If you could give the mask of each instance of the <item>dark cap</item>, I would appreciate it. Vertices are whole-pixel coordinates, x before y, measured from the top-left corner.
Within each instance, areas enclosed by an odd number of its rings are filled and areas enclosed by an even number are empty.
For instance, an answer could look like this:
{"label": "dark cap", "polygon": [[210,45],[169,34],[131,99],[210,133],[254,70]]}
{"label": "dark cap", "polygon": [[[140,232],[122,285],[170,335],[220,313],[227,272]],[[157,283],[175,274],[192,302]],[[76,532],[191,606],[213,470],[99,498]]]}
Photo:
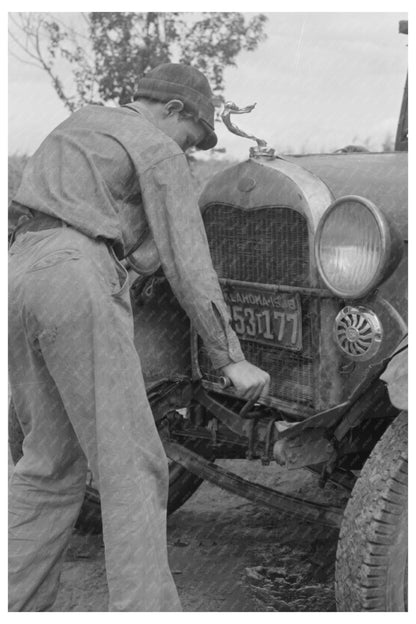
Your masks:
{"label": "dark cap", "polygon": [[214,116],[215,110],[212,100],[212,92],[207,79],[199,70],[188,65],[175,63],[166,63],[158,66],[147,73],[144,77],[139,80],[137,90],[134,97],[137,99],[142,97],[149,98],[162,102],[167,102],[173,99],[178,99],[182,101],[187,111],[193,113],[198,122],[202,124],[206,131],[205,138],[196,146],[200,149],[205,150],[213,148],[217,143],[217,138],[214,128]]}

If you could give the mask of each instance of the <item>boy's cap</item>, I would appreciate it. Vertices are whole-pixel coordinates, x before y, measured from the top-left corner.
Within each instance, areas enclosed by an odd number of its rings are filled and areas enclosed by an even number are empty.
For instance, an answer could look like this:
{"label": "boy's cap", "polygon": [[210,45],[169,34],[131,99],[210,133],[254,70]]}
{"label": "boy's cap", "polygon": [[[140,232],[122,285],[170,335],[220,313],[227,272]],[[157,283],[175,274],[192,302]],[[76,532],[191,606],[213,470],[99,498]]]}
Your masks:
{"label": "boy's cap", "polygon": [[203,140],[196,146],[200,149],[205,150],[213,148],[217,143],[217,136],[214,130],[214,118],[215,108],[212,101],[212,92],[207,78],[197,69],[188,65],[176,63],[166,63],[158,66],[147,73],[138,83],[138,87],[134,97],[136,99],[141,97],[150,98],[162,102],[167,102],[173,99],[180,99],[188,111],[194,114],[196,119],[205,127],[206,134]]}

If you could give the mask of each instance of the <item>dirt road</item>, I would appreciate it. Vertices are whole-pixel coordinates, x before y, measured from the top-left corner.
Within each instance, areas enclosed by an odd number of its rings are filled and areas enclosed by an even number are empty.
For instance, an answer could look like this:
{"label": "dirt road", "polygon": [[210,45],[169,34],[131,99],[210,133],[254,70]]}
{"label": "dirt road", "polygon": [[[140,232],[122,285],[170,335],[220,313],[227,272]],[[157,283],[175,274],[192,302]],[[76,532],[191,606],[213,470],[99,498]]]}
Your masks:
{"label": "dirt road", "polygon": [[[337,532],[317,525],[303,523],[286,515],[279,516],[265,508],[261,508],[204,482],[194,497],[168,519],[169,560],[181,599],[184,611],[198,612],[207,611],[335,611],[333,584],[334,566]],[[54,611],[106,611],[108,599],[105,576],[103,543],[100,535],[86,535],[75,531],[68,551],[62,577],[62,583]],[[273,465],[263,469],[255,463],[228,460],[220,463],[244,477],[270,485],[277,485],[280,490],[307,496],[312,500],[319,500],[342,506],[343,495],[333,486],[329,486],[329,499],[319,490],[315,476],[303,470],[289,473]]]}

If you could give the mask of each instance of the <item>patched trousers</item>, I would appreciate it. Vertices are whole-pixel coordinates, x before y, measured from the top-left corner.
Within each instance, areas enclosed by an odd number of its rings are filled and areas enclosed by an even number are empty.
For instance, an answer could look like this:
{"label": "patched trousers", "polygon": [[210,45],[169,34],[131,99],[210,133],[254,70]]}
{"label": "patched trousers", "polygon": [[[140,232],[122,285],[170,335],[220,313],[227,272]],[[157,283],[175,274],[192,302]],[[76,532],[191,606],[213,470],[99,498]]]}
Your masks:
{"label": "patched trousers", "polygon": [[53,611],[64,553],[83,500],[88,465],[100,491],[110,611],[180,611],[180,603],[167,561],[166,512],[168,485],[167,461],[146,396],[139,358],[133,343],[133,327],[127,272],[104,242],[91,239],[69,227],[19,234],[10,250],[9,281],[9,371],[12,396],[24,435],[23,456],[15,467],[10,484],[9,517],[9,611]]}

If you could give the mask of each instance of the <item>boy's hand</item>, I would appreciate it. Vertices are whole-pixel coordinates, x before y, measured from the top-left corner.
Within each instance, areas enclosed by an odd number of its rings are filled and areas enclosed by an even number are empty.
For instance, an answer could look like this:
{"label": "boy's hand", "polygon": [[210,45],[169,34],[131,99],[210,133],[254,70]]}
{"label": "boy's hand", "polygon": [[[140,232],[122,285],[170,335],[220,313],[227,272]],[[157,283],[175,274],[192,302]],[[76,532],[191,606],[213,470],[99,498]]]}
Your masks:
{"label": "boy's hand", "polygon": [[222,368],[222,373],[230,379],[238,395],[247,400],[255,400],[260,397],[264,398],[268,394],[270,385],[270,376],[269,374],[246,360],[230,364]]}

